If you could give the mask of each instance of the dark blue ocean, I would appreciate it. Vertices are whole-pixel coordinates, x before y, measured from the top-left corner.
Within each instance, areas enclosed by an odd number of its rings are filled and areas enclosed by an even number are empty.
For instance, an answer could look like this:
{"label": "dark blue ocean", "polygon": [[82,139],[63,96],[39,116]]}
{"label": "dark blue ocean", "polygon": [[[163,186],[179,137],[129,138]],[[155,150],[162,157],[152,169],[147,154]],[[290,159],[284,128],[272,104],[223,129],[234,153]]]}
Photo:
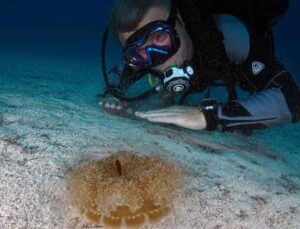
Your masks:
{"label": "dark blue ocean", "polygon": [[[33,44],[40,45],[40,51],[47,50],[47,44],[59,44],[63,42],[76,42],[88,41],[84,47],[74,50],[68,54],[85,57],[93,58],[97,61],[102,33],[109,17],[109,11],[112,3],[108,1],[90,0],[84,1],[60,1],[56,0],[50,1],[26,0],[2,0],[0,4],[0,21],[1,35],[0,40],[2,45],[13,44],[17,44],[29,47]],[[281,60],[286,66],[297,78],[297,67],[300,63],[299,52],[300,46],[299,42],[300,36],[300,32],[297,28],[297,23],[299,19],[299,13],[300,3],[295,0],[290,0],[291,4],[290,9],[287,13],[275,27],[274,29],[276,40],[276,49]]]}

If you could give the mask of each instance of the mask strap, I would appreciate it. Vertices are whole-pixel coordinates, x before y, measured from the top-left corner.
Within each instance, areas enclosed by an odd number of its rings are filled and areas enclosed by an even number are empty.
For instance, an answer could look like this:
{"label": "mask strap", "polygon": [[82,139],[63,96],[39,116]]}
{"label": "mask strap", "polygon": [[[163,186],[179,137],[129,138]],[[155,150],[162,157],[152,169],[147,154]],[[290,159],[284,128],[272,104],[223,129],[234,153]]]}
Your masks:
{"label": "mask strap", "polygon": [[112,87],[109,83],[108,78],[106,66],[106,55],[105,57],[106,52],[107,36],[108,38],[109,29],[110,28],[106,27],[105,31],[104,31],[102,39],[101,54],[101,60],[102,72],[103,76],[106,86],[110,88]]}
{"label": "mask strap", "polygon": [[170,14],[167,20],[168,24],[169,23],[175,28],[176,21],[177,15],[177,11],[174,5],[175,4],[172,4]]}

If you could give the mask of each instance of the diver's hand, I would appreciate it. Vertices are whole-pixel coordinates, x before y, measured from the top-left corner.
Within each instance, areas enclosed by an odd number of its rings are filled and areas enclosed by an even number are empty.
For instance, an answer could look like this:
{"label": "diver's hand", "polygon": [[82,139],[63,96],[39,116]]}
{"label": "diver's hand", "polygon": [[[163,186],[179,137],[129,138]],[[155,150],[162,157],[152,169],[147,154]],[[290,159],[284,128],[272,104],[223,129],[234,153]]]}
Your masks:
{"label": "diver's hand", "polygon": [[101,107],[105,110],[113,114],[120,115],[131,115],[133,114],[133,110],[130,108],[128,103],[124,102],[122,102],[116,98],[108,95],[99,102],[100,107]]}
{"label": "diver's hand", "polygon": [[183,106],[173,106],[168,108],[164,109],[145,112],[135,112],[135,115],[140,118],[143,119],[147,120],[151,122],[160,123],[171,124],[190,129],[195,130],[202,130],[206,128],[206,121],[203,113],[199,108]]}

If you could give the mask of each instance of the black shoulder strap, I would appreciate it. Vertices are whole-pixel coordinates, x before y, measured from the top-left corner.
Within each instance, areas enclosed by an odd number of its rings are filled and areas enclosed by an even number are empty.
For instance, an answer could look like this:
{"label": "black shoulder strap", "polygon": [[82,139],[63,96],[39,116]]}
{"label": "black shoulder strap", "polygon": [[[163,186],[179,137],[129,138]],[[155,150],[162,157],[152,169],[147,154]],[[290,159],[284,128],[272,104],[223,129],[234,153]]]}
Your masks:
{"label": "black shoulder strap", "polygon": [[235,89],[235,78],[233,73],[232,75],[232,66],[228,59],[223,42],[223,37],[219,30],[218,30],[211,11],[212,0],[201,1],[197,0],[188,0],[184,1],[178,0],[174,0],[174,3],[179,11],[184,22],[185,22],[185,26],[192,40],[194,47],[194,62],[199,74],[199,81],[208,85],[215,80],[222,79],[228,88],[228,100],[235,100],[237,96]]}

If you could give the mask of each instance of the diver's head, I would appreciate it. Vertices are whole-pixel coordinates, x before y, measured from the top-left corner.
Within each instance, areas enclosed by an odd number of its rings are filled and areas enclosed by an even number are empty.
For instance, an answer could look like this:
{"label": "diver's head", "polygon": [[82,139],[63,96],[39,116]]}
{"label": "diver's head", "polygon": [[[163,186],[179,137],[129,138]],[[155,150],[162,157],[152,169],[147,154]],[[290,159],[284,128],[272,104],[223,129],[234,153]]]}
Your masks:
{"label": "diver's head", "polygon": [[162,72],[169,67],[174,64],[178,66],[183,66],[184,63],[191,60],[193,56],[193,46],[190,38],[185,28],[184,23],[181,19],[180,14],[172,7],[171,0],[117,0],[113,8],[112,13],[110,28],[114,35],[118,37],[124,47],[124,59],[129,65],[138,68],[150,68]]}

